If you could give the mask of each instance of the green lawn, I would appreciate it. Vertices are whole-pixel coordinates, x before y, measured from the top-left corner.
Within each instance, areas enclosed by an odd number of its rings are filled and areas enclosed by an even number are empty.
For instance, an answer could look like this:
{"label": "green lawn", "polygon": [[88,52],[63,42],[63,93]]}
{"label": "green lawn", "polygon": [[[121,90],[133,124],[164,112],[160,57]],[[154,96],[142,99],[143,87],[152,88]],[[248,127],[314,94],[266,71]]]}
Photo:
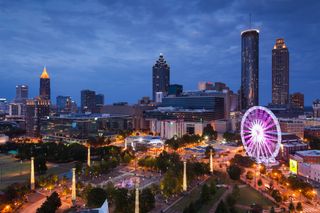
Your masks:
{"label": "green lawn", "polygon": [[[197,187],[186,195],[177,203],[168,210],[165,212],[169,213],[178,212],[183,212],[184,209],[192,202],[194,202],[199,199],[199,198],[201,194],[202,185],[198,187]],[[198,211],[202,213],[208,212],[208,211],[214,204],[219,197],[224,193],[226,189],[224,188],[219,188],[214,196],[213,196],[208,204],[203,206],[201,210]],[[217,180],[217,174],[215,174],[215,175],[207,180],[206,183],[210,183],[211,179]],[[227,178],[221,177],[220,175],[220,183],[225,183],[227,182]]]}
{"label": "green lawn", "polygon": [[240,197],[238,201],[237,199],[237,204],[249,206],[254,203],[262,205],[265,208],[269,208],[274,205],[273,202],[266,198],[258,192],[248,186],[247,186],[243,188],[240,188]]}
{"label": "green lawn", "polygon": [[[23,161],[22,163],[18,160],[8,155],[0,155],[0,190],[13,183],[17,182],[21,182],[28,181],[30,177],[30,161]],[[59,174],[64,173],[70,171],[74,164],[75,163],[69,163],[65,164],[61,164],[57,166],[53,166],[52,164],[47,164],[48,168],[48,170],[46,174]]]}

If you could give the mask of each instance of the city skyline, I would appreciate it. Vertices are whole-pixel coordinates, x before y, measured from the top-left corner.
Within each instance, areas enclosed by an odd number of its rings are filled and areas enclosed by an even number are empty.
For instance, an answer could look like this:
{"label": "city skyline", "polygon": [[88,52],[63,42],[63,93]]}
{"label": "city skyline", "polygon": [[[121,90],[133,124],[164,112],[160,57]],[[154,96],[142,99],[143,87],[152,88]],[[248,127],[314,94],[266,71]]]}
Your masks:
{"label": "city skyline", "polygon": [[[312,11],[318,8],[311,4],[298,3],[286,8],[290,1],[279,2],[275,8],[266,3],[255,4],[253,1],[224,3],[220,1],[200,3],[192,1],[187,3],[181,2],[171,5],[166,2],[151,4],[116,2],[109,4],[97,1],[83,2],[72,8],[72,2],[49,2],[39,3],[35,1],[28,4],[11,2],[1,3],[0,19],[5,24],[1,29],[2,33],[0,40],[5,41],[2,48],[5,53],[0,60],[2,81],[0,86],[1,96],[12,100],[15,95],[15,86],[21,84],[29,85],[29,98],[38,95],[38,78],[44,65],[46,65],[51,78],[52,99],[59,95],[71,96],[80,104],[80,90],[91,89],[105,95],[107,104],[119,101],[134,103],[143,96],[152,96],[152,65],[162,51],[171,68],[171,83],[182,84],[186,90],[196,89],[198,81],[224,81],[235,93],[240,87],[241,66],[240,53],[241,45],[240,32],[248,28],[249,12],[253,17],[252,27],[260,29],[260,80],[260,104],[265,105],[271,102],[271,50],[276,38],[284,38],[290,49],[290,93],[301,92],[305,94],[305,102],[308,107],[317,96],[317,88],[319,84],[319,72],[314,72],[317,68],[316,56],[319,51],[315,42],[318,33],[316,18]],[[288,16],[285,11],[291,11]],[[314,0],[313,4],[320,4]],[[137,14],[135,10],[142,10]]]}

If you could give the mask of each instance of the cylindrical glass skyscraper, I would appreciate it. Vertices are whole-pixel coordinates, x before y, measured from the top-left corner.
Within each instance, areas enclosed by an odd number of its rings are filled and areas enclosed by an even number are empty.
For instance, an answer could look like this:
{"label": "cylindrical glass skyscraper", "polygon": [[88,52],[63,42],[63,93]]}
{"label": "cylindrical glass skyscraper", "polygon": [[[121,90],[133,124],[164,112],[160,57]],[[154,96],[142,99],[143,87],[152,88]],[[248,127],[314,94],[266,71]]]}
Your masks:
{"label": "cylindrical glass skyscraper", "polygon": [[259,105],[259,31],[256,29],[250,29],[241,32],[241,43],[242,47],[241,52],[241,85],[240,98],[241,110],[245,110],[253,106]]}

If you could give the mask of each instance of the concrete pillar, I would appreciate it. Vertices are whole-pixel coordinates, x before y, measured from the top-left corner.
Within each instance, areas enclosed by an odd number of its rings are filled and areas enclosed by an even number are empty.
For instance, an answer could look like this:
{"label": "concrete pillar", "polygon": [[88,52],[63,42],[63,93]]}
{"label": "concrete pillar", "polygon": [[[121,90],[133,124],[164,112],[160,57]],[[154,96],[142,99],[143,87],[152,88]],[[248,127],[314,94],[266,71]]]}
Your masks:
{"label": "concrete pillar", "polygon": [[213,160],[212,151],[210,148],[210,172],[212,175],[213,171]]}
{"label": "concrete pillar", "polygon": [[35,180],[34,165],[34,157],[31,157],[31,177],[30,182],[31,186],[31,190],[35,190]]}
{"label": "concrete pillar", "polygon": [[139,183],[137,180],[135,191],[135,213],[139,213]]}
{"label": "concrete pillar", "polygon": [[187,162],[185,160],[183,163],[183,191],[187,191],[187,171],[185,170],[187,170],[186,166]]}
{"label": "concrete pillar", "polygon": [[87,164],[89,168],[91,165],[91,158],[90,149],[90,145],[88,146],[87,157]]}
{"label": "concrete pillar", "polygon": [[74,168],[72,168],[72,195],[71,199],[72,197],[72,201],[73,207],[76,203],[76,173],[75,175],[76,169]]}

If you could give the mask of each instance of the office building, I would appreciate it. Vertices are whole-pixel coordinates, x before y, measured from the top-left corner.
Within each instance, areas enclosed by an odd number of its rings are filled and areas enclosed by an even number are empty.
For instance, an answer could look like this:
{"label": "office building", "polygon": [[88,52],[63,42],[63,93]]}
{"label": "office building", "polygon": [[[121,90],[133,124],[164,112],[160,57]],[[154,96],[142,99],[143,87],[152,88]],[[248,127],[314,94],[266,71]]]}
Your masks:
{"label": "office building", "polygon": [[171,84],[173,85],[169,85],[169,88],[168,95],[172,95],[177,96],[181,95],[181,94],[183,91],[183,86],[178,84]]}
{"label": "office building", "polygon": [[85,113],[88,112],[95,113],[96,111],[96,95],[95,91],[87,90],[82,90],[81,93],[81,112]]}
{"label": "office building", "polygon": [[320,126],[307,126],[306,128],[305,126],[304,133],[305,137],[309,136],[314,137],[320,138]]}
{"label": "office building", "polygon": [[312,106],[313,110],[313,117],[316,118],[320,118],[320,100],[318,99],[314,101]]}
{"label": "office building", "polygon": [[28,99],[28,86],[26,85],[17,85],[16,88],[16,93],[15,102],[18,103],[23,103],[27,100],[25,99]]}
{"label": "office building", "polygon": [[9,106],[8,102],[6,98],[0,98],[0,114],[4,114],[8,113],[9,107]]}
{"label": "office building", "polygon": [[155,102],[156,98],[156,93],[158,92],[162,92],[165,97],[168,93],[170,81],[170,67],[165,60],[162,54],[160,54],[159,58],[156,62],[152,69],[152,74],[153,84],[152,82],[153,88],[153,99]]}
{"label": "office building", "polygon": [[115,134],[121,130],[132,130],[132,117],[128,115],[122,115],[100,114],[63,114],[58,116],[49,116],[45,118],[41,119],[41,135],[43,136],[43,140],[49,142],[55,141],[68,142],[86,142],[88,138],[102,136],[102,135],[106,136]]}
{"label": "office building", "polygon": [[280,38],[275,41],[277,42],[276,43],[272,51],[272,103],[273,105],[277,105],[288,106],[289,102],[289,52],[287,47],[284,41],[284,39]]}
{"label": "office building", "polygon": [[104,95],[102,94],[97,94],[96,97],[96,112],[101,113],[101,111],[104,105]]}
{"label": "office building", "polygon": [[205,90],[214,90],[214,86],[212,82],[199,82],[198,85],[198,90],[202,91]]}
{"label": "office building", "polygon": [[290,104],[292,108],[303,109],[304,109],[304,94],[297,92],[298,93],[294,93],[290,95]]}
{"label": "office building", "polygon": [[280,124],[281,130],[284,133],[291,133],[297,136],[301,139],[305,138],[304,137],[304,124],[302,120],[296,119],[282,118],[280,118],[278,119]]}
{"label": "office building", "polygon": [[255,29],[250,29],[241,32],[241,87],[240,98],[241,110],[244,111],[253,106],[259,105],[259,31]]}
{"label": "office building", "polygon": [[308,144],[303,142],[302,141],[299,137],[294,134],[290,133],[281,133],[281,137],[282,139],[281,144],[281,148],[278,154],[277,159],[287,161],[289,160],[290,156],[298,151],[303,151],[308,149]]}
{"label": "office building", "polygon": [[56,99],[57,108],[57,112],[62,113],[70,113],[72,110],[73,104],[72,100],[70,96],[57,96]]}
{"label": "office building", "polygon": [[97,94],[96,97],[96,105],[99,106],[103,106],[104,104],[104,95],[102,94]]}
{"label": "office building", "polygon": [[50,78],[47,72],[47,70],[45,66],[43,70],[43,71],[40,77],[40,84],[39,97],[42,99],[50,100],[51,98],[50,80]]}
{"label": "office building", "polygon": [[46,117],[49,116],[50,112],[50,100],[46,99],[44,99],[37,97],[39,98],[32,99],[28,99],[26,102],[26,129],[27,135],[36,137],[40,136],[40,123],[41,119]]}

